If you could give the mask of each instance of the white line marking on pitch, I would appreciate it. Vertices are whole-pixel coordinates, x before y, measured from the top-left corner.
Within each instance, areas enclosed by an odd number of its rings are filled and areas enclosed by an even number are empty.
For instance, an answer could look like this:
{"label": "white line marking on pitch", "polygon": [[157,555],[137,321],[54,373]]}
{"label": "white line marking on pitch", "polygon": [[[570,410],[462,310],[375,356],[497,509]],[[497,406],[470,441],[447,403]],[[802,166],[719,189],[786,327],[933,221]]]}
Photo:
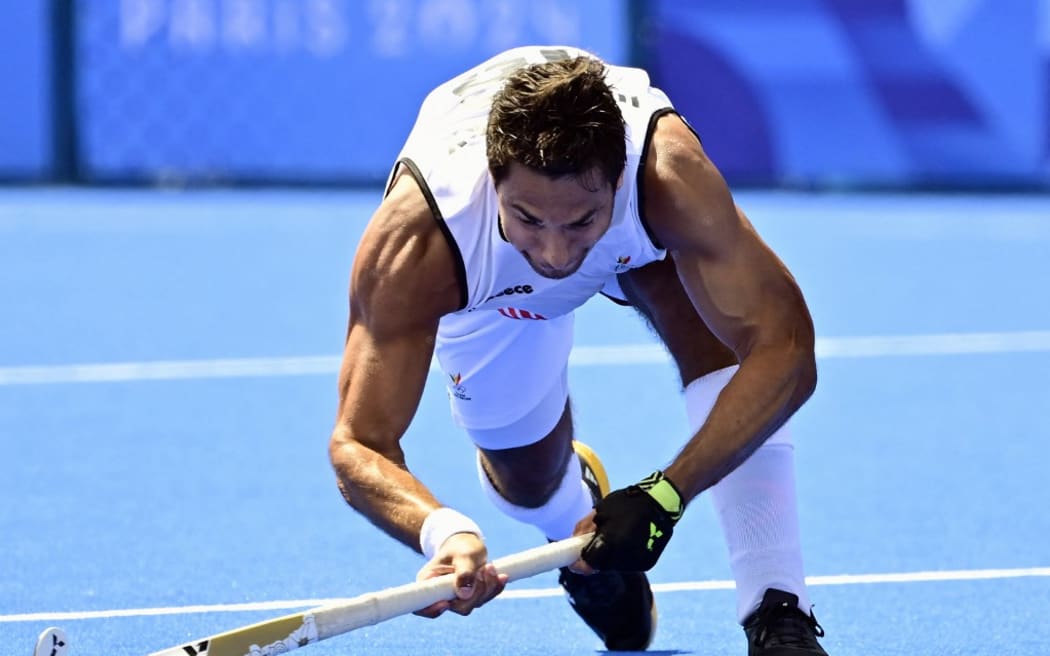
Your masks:
{"label": "white line marking on pitch", "polygon": [[[100,383],[138,381],[252,377],[276,377],[310,375],[333,375],[339,371],[340,356],[289,357],[156,361],[60,365],[0,367],[0,386],[71,383]],[[818,338],[816,348],[818,358],[869,358],[903,356],[922,356],[1050,352],[1050,331],[951,333],[921,335]],[[670,359],[661,344],[643,343],[600,346],[576,346],[570,356],[570,366],[616,366],[667,363]]]}
{"label": "white line marking on pitch", "polygon": [[[24,613],[0,615],[0,623],[78,620],[223,612],[279,611],[313,607],[348,601],[349,597],[348,598],[306,599],[262,602],[90,611]],[[949,570],[875,574],[812,576],[806,578],[807,585],[812,586],[969,581],[1040,577],[1050,577],[1050,567],[967,570]],[[652,585],[654,591],[659,593],[693,591],[730,590],[735,587],[732,580],[713,580],[675,583],[657,583]],[[506,590],[498,599],[514,599],[559,597],[564,594],[561,588]]]}

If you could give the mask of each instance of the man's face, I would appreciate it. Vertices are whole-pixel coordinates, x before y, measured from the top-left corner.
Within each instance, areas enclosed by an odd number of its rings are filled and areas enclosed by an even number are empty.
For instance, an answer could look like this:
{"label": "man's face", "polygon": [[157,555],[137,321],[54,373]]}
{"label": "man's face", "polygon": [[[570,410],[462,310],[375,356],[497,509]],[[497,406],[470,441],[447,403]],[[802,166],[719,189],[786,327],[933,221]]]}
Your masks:
{"label": "man's face", "polygon": [[[615,190],[606,182],[596,191],[591,191],[581,185],[575,177],[569,176],[553,179],[518,163],[511,163],[505,176],[496,189],[503,232],[508,241],[522,254],[536,272],[545,278],[560,279],[569,276],[581,266],[588,252],[610,226],[612,215]],[[590,179],[602,179],[596,172]]]}

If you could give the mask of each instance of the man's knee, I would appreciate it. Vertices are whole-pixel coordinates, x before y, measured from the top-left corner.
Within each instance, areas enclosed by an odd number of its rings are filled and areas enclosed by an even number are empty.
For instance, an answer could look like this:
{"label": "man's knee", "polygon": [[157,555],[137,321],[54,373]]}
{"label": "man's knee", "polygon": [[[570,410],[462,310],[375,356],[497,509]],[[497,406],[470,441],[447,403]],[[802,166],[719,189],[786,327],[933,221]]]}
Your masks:
{"label": "man's knee", "polygon": [[527,508],[535,508],[544,505],[556,491],[563,477],[572,453],[572,420],[570,406],[566,400],[565,408],[555,427],[545,436],[532,444],[506,449],[488,449],[479,447],[480,463],[484,474],[502,497],[512,504]]}

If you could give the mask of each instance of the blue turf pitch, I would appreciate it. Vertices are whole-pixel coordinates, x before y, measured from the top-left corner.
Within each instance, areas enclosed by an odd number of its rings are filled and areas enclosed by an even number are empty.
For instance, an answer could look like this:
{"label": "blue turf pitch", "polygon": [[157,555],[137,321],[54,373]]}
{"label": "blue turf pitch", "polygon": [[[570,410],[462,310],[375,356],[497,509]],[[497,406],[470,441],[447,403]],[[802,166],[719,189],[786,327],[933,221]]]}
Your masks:
{"label": "blue turf pitch", "polygon": [[[51,623],[66,627],[76,654],[138,655],[289,611],[240,609],[235,605],[285,601],[288,609],[322,598],[346,597],[410,581],[421,561],[346,508],[335,487],[325,450],[335,407],[334,367],[323,364],[310,374],[296,358],[338,355],[345,329],[347,276],[354,247],[378,195],[374,192],[170,192],[7,189],[0,192],[0,457],[0,653],[29,654],[36,634]],[[803,538],[809,575],[871,575],[862,582],[818,578],[811,591],[830,654],[986,655],[1050,653],[1043,628],[1050,610],[1050,517],[1043,465],[1050,397],[1050,199],[1034,197],[823,195],[744,192],[737,199],[797,276],[811,305],[822,344],[819,391],[795,419]],[[510,594],[467,618],[401,618],[307,648],[304,654],[589,654],[601,646],[558,597],[553,574],[512,586],[511,590],[541,590],[535,599]],[[579,434],[601,453],[615,485],[627,484],[666,462],[684,440],[685,421],[673,372],[658,356],[631,363],[613,356],[583,359],[569,370]],[[702,496],[687,513],[651,579],[660,586],[685,583],[688,590],[657,589],[662,621],[653,649],[662,654],[745,654],[744,636],[736,624],[725,549],[708,503]],[[405,442],[410,464],[442,499],[474,515],[485,528],[496,556],[535,546],[540,537],[511,524],[478,496],[470,446],[450,421],[441,380],[435,373]],[[579,346],[652,346],[652,339],[631,312],[598,299],[579,311]],[[110,383],[74,365],[128,363],[124,379]],[[235,373],[247,358],[264,360],[255,376]],[[274,358],[292,358],[301,367],[282,373]],[[158,360],[178,364],[152,380]]]}

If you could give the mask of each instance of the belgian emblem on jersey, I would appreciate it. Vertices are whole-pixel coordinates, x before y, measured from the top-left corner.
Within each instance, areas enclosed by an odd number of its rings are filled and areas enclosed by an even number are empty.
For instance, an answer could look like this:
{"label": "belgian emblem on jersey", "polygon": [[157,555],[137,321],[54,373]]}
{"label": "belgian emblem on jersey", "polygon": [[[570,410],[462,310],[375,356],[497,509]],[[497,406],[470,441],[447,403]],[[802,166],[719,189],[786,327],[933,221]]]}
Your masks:
{"label": "belgian emblem on jersey", "polygon": [[462,379],[461,373],[457,373],[455,374],[450,374],[450,383],[448,388],[450,395],[461,400],[471,400],[471,397],[467,396],[466,389],[461,383]]}

